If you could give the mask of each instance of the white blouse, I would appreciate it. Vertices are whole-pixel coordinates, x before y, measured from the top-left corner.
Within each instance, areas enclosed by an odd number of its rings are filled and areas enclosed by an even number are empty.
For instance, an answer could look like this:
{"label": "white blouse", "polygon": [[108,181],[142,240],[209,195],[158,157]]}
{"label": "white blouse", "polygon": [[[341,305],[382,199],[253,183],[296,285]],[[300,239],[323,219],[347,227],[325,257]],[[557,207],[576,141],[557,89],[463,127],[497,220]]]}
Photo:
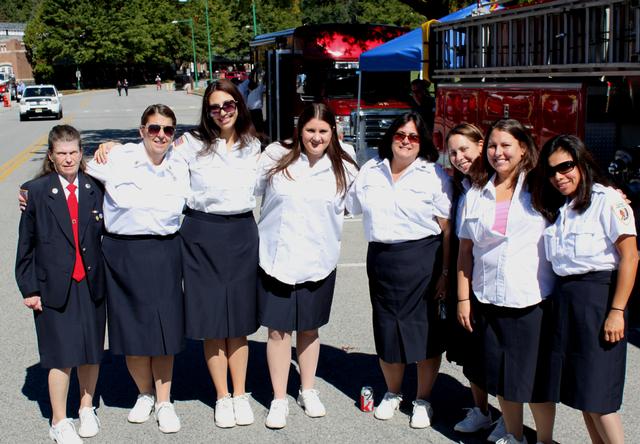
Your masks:
{"label": "white blouse", "polygon": [[563,276],[581,274],[593,271],[615,270],[619,262],[619,256],[615,243],[621,235],[636,235],[635,219],[631,208],[617,191],[597,183],[592,187],[591,205],[581,214],[572,209],[570,201],[561,207],[558,218],[555,223],[547,228],[544,233],[546,256],[551,263],[556,274]]}
{"label": "white blouse", "polygon": [[249,145],[241,148],[240,142],[236,142],[231,151],[227,151],[225,139],[217,139],[212,153],[203,156],[198,154],[203,149],[203,143],[188,132],[174,141],[174,149],[178,157],[182,158],[187,163],[190,175],[191,194],[186,205],[191,209],[203,212],[225,215],[239,214],[251,211],[256,207],[256,201],[254,191],[256,181],[257,165],[261,150],[259,141],[254,138]]}
{"label": "white blouse", "polygon": [[544,217],[534,210],[531,203],[531,195],[524,187],[525,174],[520,174],[509,209],[505,235],[493,230],[496,211],[496,192],[494,184],[495,175],[482,189],[473,187],[467,191],[463,208],[459,237],[473,241],[473,263],[472,286],[473,292],[480,302],[506,307],[521,308],[537,304],[551,294],[555,278],[550,264],[546,259],[544,252],[543,232],[547,225]]}
{"label": "white blouse", "polygon": [[157,166],[151,162],[142,143],[135,144],[129,143],[111,151],[108,163],[98,164],[94,159],[88,163],[86,173],[105,184],[105,196],[103,204],[105,227],[108,232],[116,234],[133,235],[149,234],[158,235],[174,234],[180,226],[180,219],[185,203],[190,192],[188,171],[184,161],[177,159],[172,149],[167,152],[161,164]]}
{"label": "white blouse", "polygon": [[[267,147],[260,160],[256,194],[263,195],[262,207],[258,227],[260,240],[259,253],[260,267],[269,275],[284,283],[292,285],[310,281],[319,281],[325,278],[336,268],[339,256],[345,205],[343,195],[337,193],[335,176],[330,159],[325,155],[311,167],[306,155],[302,153],[298,160],[288,167],[289,178],[281,171],[269,180],[266,173],[290,150],[275,142]],[[348,188],[355,177],[358,170],[354,165],[344,162]]]}
{"label": "white blouse", "polygon": [[420,158],[416,159],[396,182],[393,182],[390,165],[387,159],[374,158],[368,161],[362,168],[348,194],[347,201],[347,210],[353,214],[363,214],[363,221],[366,239],[370,242],[396,243],[423,238],[441,233],[441,228],[435,217],[449,219],[451,210],[452,182],[441,166]]}

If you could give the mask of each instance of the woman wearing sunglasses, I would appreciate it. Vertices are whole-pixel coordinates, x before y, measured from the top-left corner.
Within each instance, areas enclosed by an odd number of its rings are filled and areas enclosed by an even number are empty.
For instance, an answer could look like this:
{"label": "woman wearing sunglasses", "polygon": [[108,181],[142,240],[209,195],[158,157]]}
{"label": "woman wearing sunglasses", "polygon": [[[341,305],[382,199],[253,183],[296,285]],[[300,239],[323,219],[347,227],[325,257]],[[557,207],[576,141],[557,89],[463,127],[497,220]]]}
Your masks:
{"label": "woman wearing sunglasses", "polygon": [[535,206],[551,224],[544,232],[546,255],[559,279],[555,288],[553,302],[555,326],[551,362],[551,383],[556,400],[581,411],[592,442],[624,443],[624,434],[618,411],[621,406],[625,376],[626,346],[626,307],[634,284],[638,261],[634,214],[619,192],[608,186],[592,156],[579,138],[564,134],[547,142],[541,151],[533,197]]}
{"label": "woman wearing sunglasses", "polygon": [[[248,349],[247,336],[258,330],[256,288],[258,261],[258,231],[252,212],[256,204],[254,192],[261,143],[255,138],[250,115],[241,93],[230,80],[220,80],[209,85],[203,96],[200,120],[197,127],[174,141],[176,155],[189,169],[191,191],[181,229],[185,304],[186,337],[203,340],[205,359],[216,390],[215,423],[218,427],[226,428],[254,423],[254,417],[245,386],[248,361]],[[101,145],[95,156],[101,162],[107,162],[106,155],[114,145],[110,143]],[[227,380],[228,371],[233,385],[233,395],[229,392]]]}
{"label": "woman wearing sunglasses", "polygon": [[[470,332],[477,331],[482,338],[483,348],[482,364],[488,392],[498,397],[505,425],[506,435],[498,439],[498,444],[521,444],[527,442],[523,434],[523,403],[529,403],[537,429],[537,441],[548,444],[552,439],[555,405],[551,402],[544,377],[549,353],[550,305],[545,301],[553,289],[554,277],[550,264],[545,258],[542,234],[547,225],[544,218],[533,209],[527,179],[528,173],[535,167],[538,157],[538,150],[530,134],[519,121],[511,119],[503,119],[494,123],[487,132],[481,157],[473,164],[469,172],[472,186],[466,193],[461,218],[459,235],[460,243],[458,258],[458,321]],[[472,317],[476,310],[481,316]]]}
{"label": "woman wearing sunglasses", "polygon": [[296,347],[300,372],[301,385],[297,401],[308,417],[323,417],[326,411],[314,386],[320,348],[318,329],[328,323],[335,284],[345,206],[345,195],[357,172],[355,162],[341,149],[336,129],[335,117],[325,104],[311,104],[299,116],[296,136],[290,149],[277,142],[268,146],[261,158],[256,193],[263,196],[259,225],[260,241],[259,317],[261,325],[268,327],[267,358],[274,396],[265,425],[275,429],[285,427],[288,413],[287,384],[291,358],[292,333],[296,330]]}
{"label": "woman wearing sunglasses", "polygon": [[450,180],[444,170],[434,163],[438,157],[424,122],[418,114],[412,112],[402,116],[393,123],[385,135],[379,148],[379,157],[371,160],[364,165],[348,194],[347,209],[353,214],[363,213],[365,236],[369,242],[367,257],[367,270],[373,314],[373,325],[376,350],[388,390],[373,414],[379,420],[391,419],[402,401],[401,387],[406,363],[417,363],[418,381],[417,393],[410,422],[412,428],[429,428],[433,411],[428,400],[439,369],[444,343],[435,332],[438,316],[438,300],[445,298],[448,272],[446,267],[436,267],[436,263],[449,264],[449,223],[452,189]]}
{"label": "woman wearing sunglasses", "polygon": [[178,160],[170,146],[175,131],[176,116],[168,106],[158,104],[149,106],[143,113],[139,130],[143,142],[127,144],[111,152],[108,163],[100,164],[93,160],[87,164],[87,173],[103,183],[105,187],[104,212],[105,232],[102,248],[106,271],[109,347],[112,353],[125,355],[128,369],[139,391],[138,399],[128,416],[128,422],[144,423],[154,410],[159,429],[165,433],[174,433],[180,430],[180,422],[170,400],[174,355],[182,350],[184,342],[184,308],[182,285],[180,239],[177,235],[181,216],[189,191],[188,172],[184,162]]}

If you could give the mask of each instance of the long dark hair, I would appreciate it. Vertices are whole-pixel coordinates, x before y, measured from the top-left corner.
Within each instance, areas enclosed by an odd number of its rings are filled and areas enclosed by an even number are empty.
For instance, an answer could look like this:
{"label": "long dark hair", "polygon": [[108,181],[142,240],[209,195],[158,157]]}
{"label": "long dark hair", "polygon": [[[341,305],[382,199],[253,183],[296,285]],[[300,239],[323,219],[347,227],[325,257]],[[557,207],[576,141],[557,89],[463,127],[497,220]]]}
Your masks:
{"label": "long dark hair", "polygon": [[202,102],[200,119],[197,127],[189,132],[196,138],[203,142],[203,149],[197,154],[202,155],[207,155],[213,152],[216,139],[221,137],[220,129],[211,116],[209,112],[209,97],[216,91],[222,91],[232,96],[236,103],[237,107],[236,111],[237,117],[234,128],[239,138],[241,147],[247,146],[255,138],[255,129],[252,122],[250,113],[248,109],[243,96],[235,85],[229,79],[222,79],[212,83],[207,87],[203,96]]}
{"label": "long dark hair", "polygon": [[381,159],[388,159],[390,163],[393,157],[392,146],[394,135],[399,128],[410,122],[415,124],[420,140],[420,144],[418,156],[428,161],[433,162],[437,161],[439,156],[438,152],[433,143],[430,132],[421,116],[415,112],[407,112],[395,120],[390,126],[385,133],[378,148],[378,154]]}
{"label": "long dark hair", "polygon": [[[465,122],[458,125],[451,129],[446,136],[444,144],[447,150],[447,155],[449,150],[448,145],[450,138],[456,135],[462,136],[474,143],[477,144],[484,140],[484,136],[481,130],[476,126],[470,123]],[[455,194],[458,197],[463,191],[463,187],[462,183],[466,176],[466,175],[453,166],[453,179]],[[475,163],[478,159],[477,159],[471,164]]]}
{"label": "long dark hair", "polygon": [[610,184],[589,152],[582,141],[578,137],[564,134],[547,141],[540,152],[540,159],[533,176],[531,189],[534,208],[542,214],[546,219],[552,223],[557,219],[560,207],[566,202],[567,197],[561,194],[550,182],[548,158],[554,153],[563,151],[570,155],[580,172],[581,179],[576,190],[576,194],[571,208],[582,214],[591,204],[591,195],[594,182],[606,185]]}
{"label": "long dark hair", "polygon": [[[81,154],[83,154],[82,142],[80,132],[72,126],[64,124],[54,126],[50,131],[48,135],[48,146],[47,155],[43,158],[43,163],[39,172],[36,177],[41,177],[56,171],[54,165],[49,156],[53,154],[54,145],[59,142],[70,142],[77,141]],[[79,167],[80,171],[85,172],[86,164],[84,157],[82,157]]]}
{"label": "long dark hair", "polygon": [[507,132],[517,140],[525,149],[523,157],[518,167],[517,175],[523,172],[527,173],[532,170],[536,166],[538,159],[538,151],[534,140],[530,133],[518,120],[512,119],[502,119],[493,123],[488,130],[484,139],[483,152],[481,157],[482,161],[473,163],[469,172],[469,176],[474,186],[480,187],[484,187],[495,172],[494,169],[488,161],[488,149],[490,137],[493,131],[500,131]]}
{"label": "long dark hair", "polygon": [[325,122],[331,127],[331,139],[325,153],[330,159],[336,180],[336,192],[344,195],[347,190],[347,181],[344,163],[345,161],[357,167],[356,163],[352,159],[341,147],[339,141],[336,128],[336,122],[334,114],[325,104],[319,103],[312,103],[305,108],[299,117],[296,129],[296,136],[290,148],[290,152],[283,156],[272,169],[267,173],[270,180],[277,173],[282,172],[288,179],[293,180],[292,176],[288,173],[288,167],[298,160],[304,147],[302,140],[303,129],[306,124],[313,119],[317,119]]}

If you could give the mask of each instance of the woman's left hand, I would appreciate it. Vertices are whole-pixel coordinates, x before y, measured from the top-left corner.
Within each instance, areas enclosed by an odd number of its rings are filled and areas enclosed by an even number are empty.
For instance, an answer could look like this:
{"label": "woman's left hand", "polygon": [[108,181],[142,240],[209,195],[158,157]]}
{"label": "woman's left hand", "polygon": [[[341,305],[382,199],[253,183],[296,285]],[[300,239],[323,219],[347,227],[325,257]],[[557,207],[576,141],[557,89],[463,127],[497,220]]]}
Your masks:
{"label": "woman's left hand", "polygon": [[446,299],[448,286],[448,279],[446,275],[442,274],[438,280],[437,285],[436,283],[434,298],[436,300],[442,300]]}
{"label": "woman's left hand", "polygon": [[624,329],[625,325],[624,316],[624,312],[617,310],[611,310],[608,315],[605,321],[604,328],[604,338],[606,342],[614,343],[619,341],[624,338]]}

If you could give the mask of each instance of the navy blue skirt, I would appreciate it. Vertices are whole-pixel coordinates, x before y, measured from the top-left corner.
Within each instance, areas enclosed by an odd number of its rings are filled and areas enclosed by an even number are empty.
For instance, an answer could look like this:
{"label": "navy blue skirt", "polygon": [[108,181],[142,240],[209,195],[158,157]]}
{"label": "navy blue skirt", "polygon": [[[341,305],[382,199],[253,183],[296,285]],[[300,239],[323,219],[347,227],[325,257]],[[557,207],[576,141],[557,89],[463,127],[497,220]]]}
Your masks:
{"label": "navy blue skirt", "polygon": [[536,403],[552,401],[548,376],[552,332],[553,326],[550,300],[546,300],[532,306],[523,308],[512,308],[480,303],[476,306],[481,315],[476,318],[475,326],[483,340],[483,372],[486,379],[486,389],[489,394],[502,396],[507,401],[526,403]]}
{"label": "navy blue skirt", "polygon": [[108,234],[103,237],[102,247],[106,271],[109,340],[109,347],[112,353],[133,356],[151,356],[172,355],[182,351],[184,344],[184,305],[182,287],[182,272],[180,238],[177,234],[166,236],[129,236]]}
{"label": "navy blue skirt", "polygon": [[601,271],[579,275],[560,277],[557,281],[553,299],[553,311],[555,328],[552,347],[550,379],[555,401],[586,412],[606,414],[618,411],[622,403],[625,376],[627,337],[616,343],[609,343],[604,340],[604,323],[610,309],[616,283],[616,273],[609,271]]}
{"label": "navy blue skirt", "polygon": [[95,302],[91,297],[85,278],[79,282],[71,281],[68,299],[64,306],[60,308],[43,307],[43,311],[39,312],[34,311],[34,315],[41,366],[45,368],[54,368],[58,369],[75,367],[87,364],[99,364],[103,356],[104,348],[106,314],[105,299]]}
{"label": "navy blue skirt", "polygon": [[257,307],[258,231],[252,212],[236,215],[218,215],[188,210],[181,226],[183,270],[185,297],[186,336],[194,339],[242,337],[253,333],[258,329]]}
{"label": "navy blue skirt", "polygon": [[316,282],[306,282],[294,285],[286,284],[267,274],[260,268],[259,275],[258,295],[259,305],[259,320],[261,325],[278,331],[304,331],[316,329],[328,323],[332,304],[336,278],[336,270],[332,271],[326,278]]}
{"label": "navy blue skirt", "polygon": [[444,350],[443,326],[438,320],[438,304],[433,299],[431,283],[434,266],[441,243],[441,236],[432,236],[424,239],[393,244],[388,244],[373,242],[369,243],[367,255],[367,270],[371,303],[373,310],[373,330],[377,355],[384,361],[390,363],[410,363],[420,361],[440,355]]}

